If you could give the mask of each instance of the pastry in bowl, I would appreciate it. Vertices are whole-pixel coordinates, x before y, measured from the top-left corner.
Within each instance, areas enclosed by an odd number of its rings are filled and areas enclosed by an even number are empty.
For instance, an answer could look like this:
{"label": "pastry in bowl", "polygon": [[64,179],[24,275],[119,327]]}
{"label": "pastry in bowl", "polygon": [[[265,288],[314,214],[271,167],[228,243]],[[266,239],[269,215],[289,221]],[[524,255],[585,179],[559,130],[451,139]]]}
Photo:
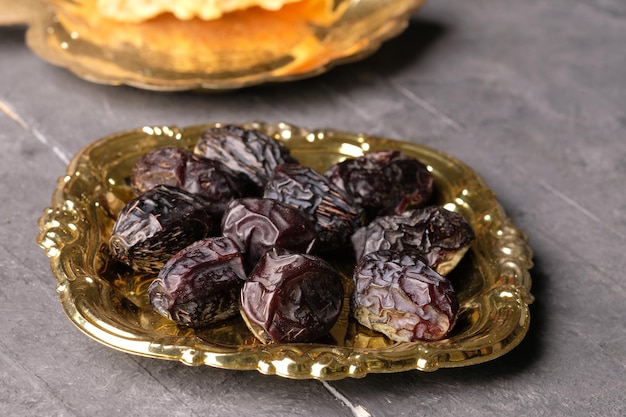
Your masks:
{"label": "pastry in bowl", "polygon": [[210,20],[220,18],[223,14],[256,6],[268,10],[278,10],[285,4],[302,0],[180,0],[176,1],[166,0],[96,0],[97,11],[104,17],[123,22],[141,22],[165,13],[172,13],[177,19],[186,20],[194,18],[199,18],[203,20]]}
{"label": "pastry in bowl", "polygon": [[[377,50],[383,42],[397,35],[406,27],[413,13],[425,0],[209,0],[180,0],[167,3],[161,0],[43,0],[50,5],[36,23],[29,26],[26,43],[40,57],[53,64],[64,67],[80,77],[92,82],[114,85],[126,85],[157,91],[199,90],[204,91],[232,90],[267,83],[294,81],[319,75],[338,65],[360,60]],[[211,13],[204,11],[208,4],[214,9]]]}
{"label": "pastry in bowl", "polygon": [[[99,0],[79,0],[75,2],[64,0],[55,0],[57,6],[56,17],[65,30],[81,41],[80,48],[95,47],[115,52],[115,56],[110,57],[113,62],[141,62],[142,67],[161,70],[166,77],[167,72],[184,73],[189,77],[209,73],[229,78],[242,73],[252,74],[285,66],[285,51],[290,51],[294,65],[312,65],[307,63],[301,63],[297,56],[308,56],[322,47],[312,28],[326,26],[339,16],[340,11],[333,8],[329,0],[239,0],[229,2],[243,7],[229,12],[221,8],[220,18],[204,19],[209,16],[200,9],[184,12],[172,6],[187,2],[172,2],[165,8],[146,9],[142,12],[131,12],[124,9],[113,15],[113,10],[99,8]],[[267,4],[289,3],[276,10],[268,10]],[[137,0],[138,4],[149,4],[148,0]],[[189,3],[208,3],[207,1],[194,0]],[[110,3],[136,3],[129,0]]]}

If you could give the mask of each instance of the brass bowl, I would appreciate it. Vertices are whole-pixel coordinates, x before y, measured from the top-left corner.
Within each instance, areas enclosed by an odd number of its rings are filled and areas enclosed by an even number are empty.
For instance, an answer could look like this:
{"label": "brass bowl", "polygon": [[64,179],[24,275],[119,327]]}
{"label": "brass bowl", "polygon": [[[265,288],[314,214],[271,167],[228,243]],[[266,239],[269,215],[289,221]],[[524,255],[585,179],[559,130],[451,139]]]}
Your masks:
{"label": "brass bowl", "polygon": [[234,12],[212,21],[191,20],[183,21],[166,14],[142,23],[122,23],[100,16],[94,10],[94,0],[50,0],[47,12],[32,21],[27,32],[27,44],[40,57],[56,65],[67,68],[78,76],[93,82],[116,85],[125,84],[145,89],[163,91],[198,90],[212,91],[229,90],[267,83],[290,81],[315,76],[336,65],[361,59],[377,50],[383,42],[395,36],[405,29],[412,14],[423,4],[424,0],[306,0],[285,5],[278,13],[255,8]]}
{"label": "brass bowl", "polygon": [[[497,358],[518,345],[528,331],[530,319],[528,306],[532,301],[530,271],[532,254],[525,236],[506,215],[493,193],[471,169],[449,155],[417,144],[330,130],[310,130],[286,124],[245,123],[241,126],[257,129],[283,141],[300,162],[320,171],[345,158],[383,149],[398,149],[421,160],[431,169],[435,179],[435,203],[462,214],[474,228],[477,237],[464,259],[450,275],[460,302],[459,317],[448,338],[435,342],[398,343],[356,324],[346,308],[328,338],[318,343],[263,345],[254,338],[240,318],[201,331],[183,328],[155,313],[149,305],[146,288],[152,277],[136,274],[110,260],[107,243],[111,228],[118,212],[132,196],[128,183],[130,169],[139,156],[158,146],[177,145],[192,148],[203,130],[218,123],[182,128],[170,126],[148,127],[113,134],[88,145],[74,157],[53,196],[51,205],[40,218],[38,242],[50,258],[52,272],[58,280],[57,291],[66,314],[83,332],[104,344],[133,354],[180,361],[190,365],[205,365],[236,370],[253,370],[293,378],[337,379],[347,377],[362,377],[369,373],[397,372],[415,369],[425,371],[476,364]],[[343,274],[346,287],[350,286],[353,261],[345,257],[331,260]]]}

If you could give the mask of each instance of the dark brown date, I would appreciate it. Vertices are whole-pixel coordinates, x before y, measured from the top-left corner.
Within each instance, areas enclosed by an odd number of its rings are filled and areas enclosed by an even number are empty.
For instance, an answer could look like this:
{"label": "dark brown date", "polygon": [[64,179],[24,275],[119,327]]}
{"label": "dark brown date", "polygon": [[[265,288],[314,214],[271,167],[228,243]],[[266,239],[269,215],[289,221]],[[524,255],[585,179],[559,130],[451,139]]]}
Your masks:
{"label": "dark brown date", "polygon": [[130,182],[131,189],[138,195],[158,185],[168,185],[177,187],[201,196],[211,202],[207,209],[219,220],[229,201],[233,199],[260,194],[258,187],[244,174],[236,173],[221,162],[201,157],[186,148],[167,146],[154,149],[143,156],[136,162],[131,171]]}
{"label": "dark brown date", "polygon": [[281,164],[275,169],[274,174],[265,187],[264,197],[275,199],[300,210],[307,214],[316,227],[320,241],[320,250],[328,251],[344,247],[350,243],[350,237],[356,229],[364,225],[365,221],[365,213],[344,190],[331,183],[326,177],[310,168],[295,164]]}
{"label": "dark brown date", "polygon": [[402,212],[411,206],[417,206],[425,204],[432,195],[434,180],[432,175],[423,163],[399,151],[376,151],[360,157],[347,159],[330,167],[324,174],[335,184],[346,191],[367,212],[369,220],[379,215],[394,214]]}
{"label": "dark brown date", "polygon": [[311,255],[290,253],[284,250],[268,251],[251,273],[241,292],[241,313],[252,332],[264,343],[276,342],[293,343],[314,341],[327,334],[337,320],[342,308],[344,294],[341,279],[336,270],[321,258]]}
{"label": "dark brown date", "polygon": [[192,244],[176,254],[169,260],[149,287],[148,294],[152,307],[160,314],[180,324],[191,327],[200,327],[216,323],[237,315],[239,310],[238,304],[241,288],[246,277],[239,248],[230,239],[221,237],[203,239]]}
{"label": "dark brown date", "polygon": [[203,157],[220,161],[234,171],[246,174],[258,187],[263,187],[272,175],[274,169],[281,163],[297,163],[296,159],[291,156],[288,149],[278,141],[258,131],[244,129],[237,126],[227,125],[205,131],[199,139],[194,149],[195,153]]}
{"label": "dark brown date", "polygon": [[383,216],[374,219],[370,224],[357,230],[352,237],[352,243],[357,259],[370,252],[387,249],[395,251],[416,250],[424,257],[430,267],[434,268],[440,275],[447,275],[458,263],[462,258],[475,238],[472,228],[462,215],[450,211],[438,206],[431,206],[420,209],[412,209],[397,215]]}
{"label": "dark brown date", "polygon": [[411,252],[396,252],[383,250],[368,253],[360,259],[355,268],[354,275],[355,288],[352,299],[352,308],[354,316],[359,323],[373,330],[383,333],[392,340],[403,342],[440,340],[446,336],[454,324],[458,310],[458,302],[453,288],[449,280],[437,273],[423,262],[418,254]]}
{"label": "dark brown date", "polygon": [[116,259],[131,266],[137,270],[151,272],[158,272],[166,261],[173,255],[191,243],[214,233],[214,219],[205,207],[210,203],[179,188],[164,185],[160,185],[140,195],[128,203],[120,212],[114,224],[109,243],[112,255]]}
{"label": "dark brown date", "polygon": [[238,246],[244,255],[247,266],[251,268],[267,251],[273,248],[285,248],[295,252],[308,253],[312,251],[317,243],[318,237],[314,226],[305,214],[294,208],[275,200],[260,198],[246,198],[234,200],[230,203],[222,219],[222,234],[232,239]]}

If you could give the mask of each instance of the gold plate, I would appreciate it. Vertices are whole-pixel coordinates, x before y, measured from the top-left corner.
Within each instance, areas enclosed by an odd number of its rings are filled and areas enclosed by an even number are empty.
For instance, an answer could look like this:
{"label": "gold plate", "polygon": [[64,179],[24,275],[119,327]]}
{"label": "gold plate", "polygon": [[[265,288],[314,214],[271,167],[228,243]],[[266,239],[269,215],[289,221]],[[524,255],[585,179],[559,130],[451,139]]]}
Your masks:
{"label": "gold plate", "polygon": [[52,4],[47,13],[32,22],[27,33],[27,44],[41,58],[70,70],[80,77],[94,82],[117,85],[124,84],[146,89],[162,91],[197,90],[230,90],[264,83],[289,81],[310,77],[324,72],[333,66],[361,59],[377,50],[382,43],[404,30],[411,16],[425,0],[306,0],[285,5],[278,13],[257,8],[229,13],[218,20],[204,21],[196,19],[181,22],[168,13],[139,24],[120,23],[93,13],[93,0],[47,0]]}
{"label": "gold plate", "polygon": [[[309,130],[286,124],[244,123],[243,127],[257,129],[284,142],[301,163],[321,171],[343,159],[382,149],[398,149],[419,159],[427,165],[435,177],[435,203],[462,214],[474,228],[477,237],[464,259],[450,275],[460,302],[459,317],[448,338],[436,342],[397,343],[356,324],[346,309],[326,340],[312,344],[283,344],[263,345],[256,341],[240,318],[201,331],[180,327],[155,313],[149,305],[146,289],[150,277],[134,274],[109,259],[107,242],[116,214],[132,196],[128,183],[130,169],[139,156],[156,147],[173,144],[192,148],[202,131],[217,124],[179,128],[171,126],[146,127],[110,135],[87,146],[74,157],[53,196],[51,205],[40,218],[38,242],[50,258],[51,268],[58,281],[57,289],[66,314],[83,332],[100,342],[129,353],[164,359],[179,360],[190,365],[205,365],[236,370],[253,370],[293,378],[337,379],[347,377],[362,377],[369,373],[397,372],[416,369],[425,371],[476,364],[501,356],[520,343],[528,330],[530,318],[528,305],[532,302],[530,270],[532,254],[525,236],[506,215],[493,193],[471,169],[449,155],[417,144],[330,130]],[[349,287],[353,261],[334,260]]]}

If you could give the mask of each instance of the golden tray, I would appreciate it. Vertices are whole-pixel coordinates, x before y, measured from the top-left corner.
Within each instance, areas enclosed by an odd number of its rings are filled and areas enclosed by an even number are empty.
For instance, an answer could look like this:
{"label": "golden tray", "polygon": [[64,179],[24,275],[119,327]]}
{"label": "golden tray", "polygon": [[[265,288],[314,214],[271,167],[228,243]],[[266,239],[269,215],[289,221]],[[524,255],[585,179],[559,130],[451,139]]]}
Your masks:
{"label": "golden tray", "polygon": [[[459,317],[448,338],[435,342],[397,343],[356,324],[346,309],[326,341],[308,344],[262,344],[253,337],[240,318],[211,328],[196,330],[181,327],[155,313],[150,306],[146,292],[150,277],[138,275],[110,260],[107,242],[116,214],[132,196],[128,183],[130,169],[139,156],[156,147],[172,144],[192,148],[202,131],[219,123],[182,128],[171,126],[147,127],[113,134],[88,145],[74,157],[53,196],[51,205],[40,218],[38,242],[50,258],[52,272],[58,280],[57,291],[66,314],[79,329],[101,343],[126,352],[156,358],[178,360],[190,365],[205,365],[236,370],[253,370],[293,378],[314,378],[328,380],[410,370],[434,371],[439,368],[458,367],[489,361],[506,353],[520,343],[529,328],[529,305],[533,300],[529,270],[532,266],[532,254],[525,235],[508,218],[492,192],[472,170],[451,156],[418,144],[331,130],[310,130],[286,124],[246,123],[241,126],[259,130],[283,142],[301,163],[321,171],[337,161],[380,149],[398,149],[421,160],[431,169],[435,179],[435,203],[462,214],[474,228],[477,238],[463,260],[449,276],[456,289],[460,305]],[[331,260],[343,274],[346,287],[350,286],[353,261],[345,258]]]}
{"label": "golden tray", "polygon": [[[426,0],[306,0],[285,5],[278,13],[257,8],[229,13],[214,21],[191,20],[183,21],[168,13],[141,23],[121,23],[98,15],[94,10],[94,0],[42,0],[24,20],[29,24],[26,40],[32,51],[48,62],[68,69],[78,76],[93,82],[116,85],[123,84],[145,89],[163,91],[198,90],[231,90],[260,84],[290,81],[315,76],[337,65],[361,59],[376,51],[383,42],[401,33],[406,27],[411,16]],[[0,0],[0,10],[11,5],[1,6],[8,0]]]}

